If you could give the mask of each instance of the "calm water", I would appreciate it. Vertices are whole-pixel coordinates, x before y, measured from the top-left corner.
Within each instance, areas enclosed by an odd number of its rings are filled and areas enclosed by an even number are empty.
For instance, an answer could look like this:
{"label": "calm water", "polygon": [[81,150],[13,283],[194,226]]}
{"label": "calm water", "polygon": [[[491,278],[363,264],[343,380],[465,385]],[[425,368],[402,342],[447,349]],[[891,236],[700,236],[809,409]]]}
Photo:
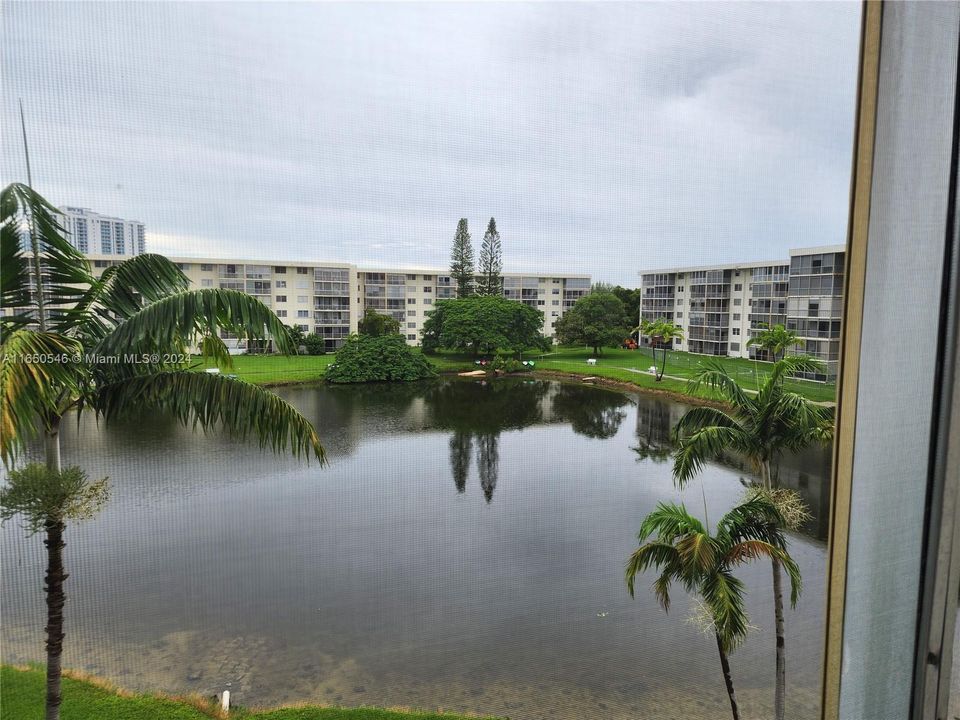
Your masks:
{"label": "calm water", "polygon": [[[64,459],[111,478],[114,497],[99,518],[68,530],[67,665],[102,674],[126,686],[212,694],[226,688],[245,706],[310,700],[334,704],[399,705],[506,715],[512,718],[709,718],[728,713],[714,644],[691,620],[691,602],[677,589],[670,615],[663,614],[643,581],[631,601],[621,575],[641,519],[661,500],[680,500],[702,515],[704,492],[712,522],[736,501],[744,486],[738,471],[713,465],[681,494],[674,489],[667,460],[669,429],[685,408],[678,404],[578,385],[511,379],[490,383],[456,380],[405,386],[287,388],[279,392],[317,424],[332,460],[326,469],[264,454],[219,435],[196,435],[162,419],[144,418],[121,427],[66,424]],[[806,579],[803,598],[787,619],[790,718],[815,718],[822,633],[825,521],[818,521],[791,542]],[[42,659],[42,545],[9,522],[2,532],[3,660]],[[765,563],[744,569],[754,634],[733,657],[733,673],[746,718],[770,715],[774,647],[770,566]],[[825,518],[827,453],[812,453],[781,468],[782,481],[802,491],[815,511]]]}

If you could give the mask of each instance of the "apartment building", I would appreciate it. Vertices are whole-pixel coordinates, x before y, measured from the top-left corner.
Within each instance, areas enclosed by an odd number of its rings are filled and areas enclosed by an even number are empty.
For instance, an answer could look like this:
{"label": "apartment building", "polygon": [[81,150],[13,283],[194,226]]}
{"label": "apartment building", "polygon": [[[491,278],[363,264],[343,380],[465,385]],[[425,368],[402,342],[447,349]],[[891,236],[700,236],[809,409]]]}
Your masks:
{"label": "apartment building", "polygon": [[132,256],[146,252],[145,226],[142,222],[103,215],[86,208],[64,206],[59,208],[57,219],[65,231],[64,235],[71,244],[83,253],[112,256]]}
{"label": "apartment building", "polygon": [[770,360],[761,349],[746,345],[753,333],[768,325],[782,324],[799,336],[800,341],[795,351],[813,356],[825,363],[827,371],[815,375],[815,379],[828,380],[836,377],[839,350],[844,262],[844,246],[824,246],[789,250],[789,259],[654,270],[641,272],[641,320],[668,319],[684,329],[684,338],[674,341],[674,348],[694,353]]}
{"label": "apartment building", "polygon": [[[327,350],[336,350],[348,335],[357,332],[359,320],[367,307],[396,318],[409,345],[418,344],[426,316],[436,301],[456,297],[457,285],[445,270],[384,268],[360,269],[351,264],[312,262],[275,262],[171,257],[189,279],[192,287],[238,289],[255,296],[274,311],[284,323],[325,337]],[[544,334],[553,336],[556,320],[591,288],[591,276],[578,274],[548,275],[504,273],[504,296],[526,304],[544,313]],[[119,260],[113,255],[89,254],[95,275]]]}

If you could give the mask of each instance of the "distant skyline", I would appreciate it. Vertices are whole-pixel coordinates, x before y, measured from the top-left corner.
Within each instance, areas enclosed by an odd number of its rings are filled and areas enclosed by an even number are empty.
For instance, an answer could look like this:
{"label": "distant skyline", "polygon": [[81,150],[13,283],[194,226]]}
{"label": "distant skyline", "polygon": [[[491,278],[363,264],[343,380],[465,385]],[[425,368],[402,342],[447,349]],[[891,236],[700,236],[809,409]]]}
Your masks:
{"label": "distant skyline", "polygon": [[445,267],[458,218],[468,217],[476,251],[490,216],[497,217],[506,272],[587,272],[595,279],[637,287],[639,269],[787,257],[788,248],[844,243],[848,208],[859,31],[859,3],[35,3],[5,2],[0,37],[3,82],[1,183],[25,179],[16,99],[25,102],[35,187],[56,205],[78,206],[146,223],[148,250],[174,255],[348,262],[362,266]]}

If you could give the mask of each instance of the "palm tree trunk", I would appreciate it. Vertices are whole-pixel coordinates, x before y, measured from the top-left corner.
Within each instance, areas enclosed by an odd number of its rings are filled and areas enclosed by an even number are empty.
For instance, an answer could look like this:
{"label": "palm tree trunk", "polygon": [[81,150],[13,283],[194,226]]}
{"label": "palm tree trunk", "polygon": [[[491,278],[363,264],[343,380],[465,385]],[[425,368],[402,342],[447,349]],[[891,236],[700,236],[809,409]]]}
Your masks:
{"label": "palm tree trunk", "polygon": [[785,714],[785,692],[786,688],[785,667],[785,643],[783,597],[781,562],[774,558],[772,562],[773,576],[773,584],[775,607],[776,659],[775,696],[775,720],[784,720]]}
{"label": "palm tree trunk", "polygon": [[44,433],[44,448],[47,467],[53,472],[59,473],[61,470],[61,457],[59,433],[61,418],[57,417],[50,421],[49,426]]}
{"label": "palm tree trunk", "polygon": [[63,642],[63,608],[65,603],[64,582],[67,577],[63,564],[63,549],[65,545],[63,538],[64,524],[58,521],[47,522],[45,544],[48,556],[48,566],[46,576],[46,597],[48,612],[46,648],[47,652],[46,677],[46,720],[59,720],[61,700],[61,665]]}
{"label": "palm tree trunk", "polygon": [[[776,652],[775,677],[775,720],[784,720],[785,714],[785,703],[786,681],[785,672],[785,636],[783,598],[782,575],[781,563],[775,557],[772,562],[774,601],[775,607],[775,630]],[[768,491],[772,491],[772,472],[769,459],[763,462],[763,476],[764,486]]]}
{"label": "palm tree trunk", "polygon": [[667,351],[665,347],[661,349],[662,355],[661,368],[660,372],[657,377],[657,382],[662,381],[665,371],[665,367],[667,356]]}
{"label": "palm tree trunk", "polygon": [[740,720],[740,716],[731,674],[730,667],[726,651],[724,649],[722,641],[719,635],[715,633],[720,660],[726,688],[728,695],[734,720]]}

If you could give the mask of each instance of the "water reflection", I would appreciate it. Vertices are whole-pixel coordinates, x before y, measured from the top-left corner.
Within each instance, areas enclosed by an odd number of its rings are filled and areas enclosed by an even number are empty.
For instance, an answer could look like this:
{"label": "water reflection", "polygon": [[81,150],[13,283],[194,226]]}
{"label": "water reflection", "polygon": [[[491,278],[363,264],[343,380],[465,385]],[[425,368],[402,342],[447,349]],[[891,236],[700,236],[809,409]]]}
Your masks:
{"label": "water reflection", "polygon": [[650,461],[661,465],[671,459],[674,447],[672,439],[673,428],[688,407],[677,403],[657,400],[651,400],[638,404],[636,420],[636,432],[637,444],[633,449],[637,456],[637,462]]}
{"label": "water reflection", "polygon": [[589,438],[606,439],[615,436],[627,415],[623,408],[631,404],[631,399],[622,394],[589,387],[518,378],[502,378],[492,381],[451,380],[430,386],[423,394],[427,412],[426,426],[452,431],[449,443],[449,452],[451,475],[458,493],[464,493],[469,479],[470,469],[475,454],[477,476],[485,500],[491,503],[498,481],[500,456],[499,447],[501,433],[541,424],[568,424],[575,433]]}

